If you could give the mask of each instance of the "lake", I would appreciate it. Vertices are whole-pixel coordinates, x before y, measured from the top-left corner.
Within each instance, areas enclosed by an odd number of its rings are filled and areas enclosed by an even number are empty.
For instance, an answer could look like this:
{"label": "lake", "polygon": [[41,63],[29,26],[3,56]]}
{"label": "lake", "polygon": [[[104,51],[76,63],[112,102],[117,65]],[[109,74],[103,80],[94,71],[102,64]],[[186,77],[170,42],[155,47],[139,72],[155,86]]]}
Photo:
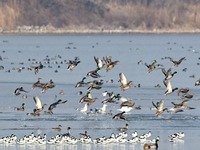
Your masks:
{"label": "lake", "polygon": [[[0,73],[0,137],[9,136],[14,133],[19,139],[33,132],[36,135],[47,135],[47,140],[56,135],[66,133],[68,127],[71,127],[71,135],[79,139],[79,133],[88,132],[92,139],[103,137],[109,137],[112,133],[119,134],[118,128],[123,127],[128,123],[128,135],[127,139],[131,139],[131,133],[137,131],[138,135],[142,135],[151,131],[152,135],[149,139],[160,137],[158,144],[160,149],[165,150],[172,149],[176,150],[193,149],[197,149],[200,133],[200,103],[199,86],[195,86],[195,82],[200,78],[200,51],[199,34],[92,34],[88,34],[51,35],[0,35],[0,54],[1,58],[0,63],[1,68]],[[46,144],[42,145],[34,144],[0,144],[0,149],[102,149],[143,149],[144,143],[135,143],[131,144],[127,142],[123,143],[95,144],[84,144],[80,142],[74,145],[68,144]],[[187,110],[172,114],[165,112],[159,116],[155,116],[155,111],[150,109],[154,103],[164,100],[164,107],[169,108],[174,107],[171,102],[178,103],[183,102],[182,93],[178,96],[177,91],[165,96],[166,87],[162,84],[165,77],[160,68],[170,69],[177,72],[170,80],[173,88],[189,88],[189,94],[193,94],[193,96],[186,105],[195,109]],[[122,96],[135,102],[135,106],[140,106],[142,110],[132,110],[123,116],[128,120],[113,120],[112,118],[115,114],[120,113],[119,109],[121,101],[115,100],[119,103],[108,103],[106,110],[107,112],[112,111],[112,115],[104,114],[99,114],[87,115],[91,108],[94,110],[102,107],[102,101],[106,98],[102,94],[105,90]],[[76,83],[86,76],[86,82],[97,80],[104,80],[100,89],[95,89],[91,91],[92,97],[98,98],[85,113],[78,111],[84,107],[84,103],[79,103],[80,99],[87,93],[88,84],[83,87],[75,88]],[[107,72],[104,68],[98,71],[101,77],[95,78],[85,75],[90,71],[95,70],[97,66],[93,56],[103,59],[103,57],[110,56],[112,61],[119,61],[116,66]],[[32,112],[36,107],[33,97],[37,95],[43,104],[47,104],[39,116],[26,115]],[[55,87],[48,89],[43,94],[40,87],[32,88],[33,83],[35,83],[39,77],[42,83],[46,83],[51,80],[55,83]],[[128,81],[132,81],[133,85],[128,89],[124,91],[120,89],[119,75],[123,71]],[[66,103],[57,105],[53,110],[53,114],[49,115],[43,113],[48,109],[49,105],[57,101],[59,99],[68,101]],[[184,132],[185,136],[182,140],[178,140],[174,142],[169,142],[169,136],[178,132]],[[74,60],[75,56],[80,59],[80,63],[71,71],[67,69],[69,60]],[[158,67],[150,73],[147,72],[147,68],[144,64],[151,64],[154,60],[163,67]],[[178,67],[174,67],[169,57],[175,60],[185,57]],[[15,89],[22,86],[28,93],[22,92],[18,95],[14,94]],[[34,72],[34,67],[39,66],[40,61],[44,67],[37,73]],[[17,111],[17,107],[21,106],[23,102],[25,105],[25,111]],[[59,133],[51,128],[62,125],[62,129]],[[65,94],[59,94],[62,89]]]}

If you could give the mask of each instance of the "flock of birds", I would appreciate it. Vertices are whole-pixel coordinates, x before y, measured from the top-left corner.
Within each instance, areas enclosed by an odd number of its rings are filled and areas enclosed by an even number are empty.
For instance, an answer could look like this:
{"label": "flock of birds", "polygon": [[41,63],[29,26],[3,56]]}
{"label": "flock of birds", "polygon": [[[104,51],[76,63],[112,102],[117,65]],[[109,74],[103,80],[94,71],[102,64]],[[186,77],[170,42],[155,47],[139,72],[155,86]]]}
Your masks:
{"label": "flock of birds", "polygon": [[[77,142],[84,143],[102,144],[119,143],[139,143],[143,144],[144,149],[157,149],[160,138],[158,135],[155,139],[150,139],[151,135],[151,131],[147,133],[142,135],[138,135],[136,131],[128,136],[128,120],[126,116],[130,111],[135,110],[139,110],[143,109],[142,106],[135,106],[135,101],[126,97],[120,93],[116,93],[111,91],[105,91],[101,94],[104,98],[101,102],[103,107],[92,109],[92,105],[97,102],[99,98],[92,95],[92,91],[101,89],[105,82],[110,83],[115,82],[111,79],[107,81],[102,80],[104,76],[102,76],[99,71],[105,69],[106,73],[107,73],[118,65],[121,62],[118,60],[113,60],[111,56],[106,56],[102,58],[94,56],[94,61],[97,67],[90,71],[86,72],[84,76],[81,81],[77,82],[73,87],[84,89],[86,86],[86,91],[82,91],[78,92],[81,97],[79,101],[80,104],[84,104],[83,107],[76,109],[81,113],[92,116],[99,115],[99,114],[112,116],[112,120],[124,120],[126,123],[124,128],[120,128],[117,134],[112,133],[109,138],[104,136],[93,139],[89,136],[86,130],[85,133],[80,133],[80,137],[76,138],[70,134],[70,127],[68,128],[68,132],[64,134],[58,134],[55,136],[48,139],[45,133],[44,136],[31,134],[18,139],[16,135],[13,134],[9,136],[0,138],[0,143],[9,144],[27,144],[34,143],[42,145],[45,144],[55,144],[59,145],[64,143],[69,144],[76,144]],[[146,67],[149,74],[156,70],[161,70],[164,76],[163,84],[166,88],[163,95],[169,95],[176,91],[178,96],[181,96],[181,102],[179,103],[171,102],[172,106],[171,108],[164,107],[165,101],[161,100],[156,102],[152,100],[152,106],[150,109],[154,111],[155,116],[159,117],[165,112],[172,114],[182,112],[186,110],[192,110],[196,108],[185,105],[190,102],[194,95],[189,92],[189,88],[181,88],[173,87],[171,83],[171,79],[178,73],[172,69],[179,66],[183,61],[186,61],[186,57],[183,57],[178,60],[174,60],[173,58],[169,57],[164,57],[174,64],[172,68],[167,69],[161,64],[160,64],[154,59],[152,63],[148,64],[142,60],[137,63]],[[49,105],[45,111],[47,104],[43,104],[39,97],[40,96],[32,96],[35,103],[35,107],[32,112],[28,112],[27,115],[35,116],[39,116],[42,114],[48,115],[52,115],[54,114],[53,110],[59,105],[64,104],[69,101],[60,99],[56,100]],[[128,90],[132,87],[136,87],[140,88],[140,84],[134,86],[133,81],[129,80],[124,72],[120,72],[118,78],[119,88],[122,92]],[[49,88],[50,89],[55,88],[56,86],[52,79],[47,82],[42,82],[42,78],[38,76],[38,80],[32,84],[32,89],[41,89],[41,93],[45,94]],[[49,63],[51,59],[47,57],[44,62],[37,62],[38,66],[32,66],[28,67],[28,70],[33,71],[36,76],[39,71],[44,69]],[[74,69],[82,62],[78,56],[73,59],[68,61],[64,60],[61,64],[66,64],[69,71],[74,71]],[[175,142],[183,139],[185,135],[184,132],[178,132],[174,134],[169,136],[169,142]],[[27,95],[30,91],[26,90],[22,87],[15,88],[14,94],[17,96],[22,95],[23,98],[26,99]],[[116,113],[112,110],[107,111],[107,106],[115,105],[119,106],[118,113]],[[23,102],[21,106],[14,108],[18,111],[25,111],[25,103]],[[52,128],[52,130],[61,131],[61,125],[57,126],[59,127]],[[200,86],[200,79],[193,84],[196,86]],[[19,73],[26,67],[22,67],[17,69]],[[64,90],[61,90],[59,94],[64,96]],[[4,71],[4,66],[1,66],[0,69]],[[2,57],[0,57],[0,61],[4,61]],[[93,79],[90,81],[85,81],[88,79]],[[57,57],[61,59],[61,56]],[[161,85],[157,85],[158,87]]]}
{"label": "flock of birds", "polygon": [[[45,144],[54,145],[66,145],[64,144],[73,145],[78,143],[89,144],[102,145],[106,145],[116,143],[123,143],[136,144],[142,144],[144,149],[157,149],[158,147],[158,143],[160,139],[159,135],[155,138],[152,138],[152,134],[150,130],[149,132],[141,135],[139,135],[137,131],[132,132],[129,136],[126,131],[122,131],[118,133],[113,133],[109,136],[108,137],[104,136],[93,139],[91,137],[87,132],[86,130],[84,133],[79,133],[79,138],[77,138],[71,135],[70,131],[71,127],[68,127],[68,132],[63,134],[58,134],[49,138],[48,139],[46,134],[43,135],[39,135],[41,134],[35,135],[32,131],[32,133],[28,135],[24,135],[22,138],[18,138],[16,135],[12,134],[8,136],[0,138],[0,144],[11,145],[15,144],[22,145],[34,144],[41,145],[47,145]],[[178,132],[169,136],[169,141],[172,142],[180,142],[184,140],[185,134],[184,132]]]}

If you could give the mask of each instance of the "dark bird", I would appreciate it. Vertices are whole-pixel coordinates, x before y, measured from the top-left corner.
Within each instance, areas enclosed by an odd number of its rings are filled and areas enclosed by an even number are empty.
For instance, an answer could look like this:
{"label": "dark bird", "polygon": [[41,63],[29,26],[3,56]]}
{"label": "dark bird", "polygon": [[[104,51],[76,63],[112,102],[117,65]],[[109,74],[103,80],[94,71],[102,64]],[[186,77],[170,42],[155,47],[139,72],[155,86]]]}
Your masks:
{"label": "dark bird", "polygon": [[178,97],[180,94],[180,93],[184,93],[185,94],[189,92],[189,88],[180,88],[177,92]]}
{"label": "dark bird", "polygon": [[148,73],[150,73],[156,69],[157,67],[161,67],[162,65],[157,63],[157,61],[155,60],[150,64],[144,63],[144,64],[148,69]]}
{"label": "dark bird", "polygon": [[126,120],[125,116],[122,115],[126,112],[124,111],[120,113],[119,113],[115,115],[114,115],[112,119],[116,120],[123,119],[121,120]]}
{"label": "dark bird", "polygon": [[34,72],[36,75],[39,71],[40,70],[44,68],[44,67],[41,62],[40,62],[39,66],[33,67],[34,68]]}
{"label": "dark bird", "polygon": [[55,102],[50,105],[47,112],[44,113],[53,114],[53,113],[52,109],[53,111],[54,107],[55,109],[58,104],[62,104],[67,102],[67,100],[63,101],[60,99],[59,100]]}
{"label": "dark bird", "polygon": [[82,87],[86,84],[84,81],[86,78],[87,77],[83,77],[82,80],[76,83],[75,88]]}
{"label": "dark bird", "polygon": [[162,70],[162,72],[165,76],[165,80],[168,80],[172,78],[177,72],[176,71],[174,72],[173,73],[170,67],[166,72],[165,68],[160,69]]}
{"label": "dark bird", "polygon": [[185,60],[187,59],[184,57],[180,58],[178,61],[174,60],[170,57],[168,57],[171,62],[172,62],[174,67],[178,67],[184,59]]}
{"label": "dark bird", "polygon": [[16,108],[18,111],[24,111],[25,109],[24,105],[25,107],[25,103],[21,103],[23,104],[21,106]]}
{"label": "dark bird", "polygon": [[87,73],[87,76],[90,76],[94,78],[98,78],[102,76],[98,74],[100,73],[96,72],[100,70],[99,69],[98,67],[97,69],[90,71]]}
{"label": "dark bird", "polygon": [[74,60],[70,60],[65,64],[69,64],[68,65],[67,69],[71,71],[73,71],[76,66],[81,62],[79,58],[77,57],[76,56]]}
{"label": "dark bird", "polygon": [[23,87],[18,87],[20,88],[16,88],[14,92],[15,95],[20,95],[22,91],[23,92],[28,93],[28,91],[24,90]]}
{"label": "dark bird", "polygon": [[189,102],[189,100],[185,100],[183,101],[182,102],[177,104],[173,102],[170,102],[175,106],[173,107],[168,109],[167,111],[171,113],[183,112],[181,111],[186,110],[195,109],[195,108],[184,105]]}

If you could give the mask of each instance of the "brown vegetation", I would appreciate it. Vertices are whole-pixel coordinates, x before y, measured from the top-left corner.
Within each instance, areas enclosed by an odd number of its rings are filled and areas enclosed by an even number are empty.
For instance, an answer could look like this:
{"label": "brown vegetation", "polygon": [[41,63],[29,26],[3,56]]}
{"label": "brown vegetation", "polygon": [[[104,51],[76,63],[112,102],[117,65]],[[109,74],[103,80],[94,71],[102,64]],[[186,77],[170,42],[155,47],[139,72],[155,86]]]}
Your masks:
{"label": "brown vegetation", "polygon": [[179,32],[186,31],[199,31],[200,25],[200,0],[0,0],[0,27],[1,31],[32,31],[37,30],[42,32],[45,31],[49,32],[58,30],[65,31],[73,31],[77,32],[94,30],[97,31],[136,31],[175,31]]}

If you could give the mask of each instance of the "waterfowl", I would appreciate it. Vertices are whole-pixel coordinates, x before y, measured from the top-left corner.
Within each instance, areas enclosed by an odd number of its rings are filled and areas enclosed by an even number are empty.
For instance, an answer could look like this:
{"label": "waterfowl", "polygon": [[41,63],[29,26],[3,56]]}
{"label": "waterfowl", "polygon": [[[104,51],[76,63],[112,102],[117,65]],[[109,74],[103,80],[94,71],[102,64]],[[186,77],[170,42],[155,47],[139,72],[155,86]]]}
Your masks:
{"label": "waterfowl", "polygon": [[200,86],[200,79],[199,79],[195,81],[195,86]]}
{"label": "waterfowl", "polygon": [[83,132],[85,133],[79,133],[81,139],[82,138],[87,138],[88,136],[87,131]]}
{"label": "waterfowl", "polygon": [[20,88],[16,88],[14,92],[15,95],[20,95],[22,91],[23,92],[28,93],[28,91],[24,90],[23,87],[18,87]]}
{"label": "waterfowl", "polygon": [[155,59],[151,64],[144,63],[144,64],[148,69],[148,71],[146,72],[150,73],[156,69],[158,67],[162,66],[160,63],[159,65]]}
{"label": "waterfowl", "polygon": [[112,119],[116,120],[123,119],[121,120],[126,120],[126,118],[122,115],[126,112],[124,111],[120,113],[119,113],[115,115],[114,115]]}
{"label": "waterfowl", "polygon": [[184,59],[185,60],[187,59],[184,57],[180,58],[178,61],[174,60],[170,57],[167,58],[172,62],[174,67],[178,67]]}
{"label": "waterfowl", "polygon": [[43,104],[42,106],[41,99],[40,101],[39,97],[35,96],[33,97],[36,107],[33,111],[33,115],[32,113],[31,115],[39,116],[41,111],[45,108],[43,107],[47,104]]}
{"label": "waterfowl", "polygon": [[187,93],[186,93],[182,95],[181,99],[185,99],[183,98],[189,99],[193,98],[193,94]]}
{"label": "waterfowl", "polygon": [[86,84],[84,81],[86,78],[87,77],[83,77],[82,80],[76,83],[75,88],[82,87]]}
{"label": "waterfowl", "polygon": [[179,97],[180,93],[184,93],[184,94],[189,92],[189,88],[182,88],[178,89],[177,94]]}
{"label": "waterfowl", "polygon": [[119,78],[120,78],[119,82],[121,83],[120,87],[122,91],[123,89],[123,91],[129,89],[131,87],[132,83],[132,81],[128,81],[125,75],[123,74],[125,73],[119,73]]}
{"label": "waterfowl", "polygon": [[90,91],[85,94],[87,95],[82,96],[80,100],[79,99],[79,103],[88,102],[91,98],[92,100],[92,95]]}
{"label": "waterfowl", "polygon": [[181,110],[185,110],[194,109],[196,108],[186,106],[185,104],[189,102],[189,100],[186,100],[182,101],[182,102],[177,104],[173,102],[171,102],[174,106],[174,108]]}
{"label": "waterfowl", "polygon": [[101,80],[97,81],[99,80],[94,80],[87,83],[88,84],[90,85],[87,90],[88,91],[90,91],[94,89],[98,90],[102,88],[101,85],[104,83],[102,79]]}
{"label": "waterfowl", "polygon": [[128,129],[128,122],[127,124],[126,122],[125,127],[121,128],[119,128],[117,129],[121,132],[126,132]]}
{"label": "waterfowl", "polygon": [[96,112],[101,114],[105,114],[106,112],[106,107],[108,106],[106,102],[102,104],[104,105],[99,109],[96,109]]}
{"label": "waterfowl", "polygon": [[40,62],[39,66],[33,67],[34,68],[34,72],[36,75],[39,71],[39,70],[43,69],[44,66],[43,66],[41,62]]}
{"label": "waterfowl", "polygon": [[123,112],[124,110],[126,113],[129,112],[130,110],[137,109],[135,110],[139,110],[142,108],[140,107],[134,107],[135,104],[136,103],[131,100],[129,100],[122,102],[120,105],[120,109],[119,110]]}
{"label": "waterfowl", "polygon": [[55,86],[55,84],[51,78],[49,81],[50,82],[45,83],[47,84],[42,84],[41,89],[42,87],[42,89],[41,93],[45,93],[46,91],[47,90],[51,88],[54,88]]}
{"label": "waterfowl", "polygon": [[147,144],[149,143],[144,144],[143,148],[146,149],[158,149],[158,143],[159,139],[156,139],[155,143],[153,144]]}
{"label": "waterfowl", "polygon": [[68,127],[67,129],[67,133],[62,134],[62,136],[65,136],[70,137],[70,133],[71,127]]}
{"label": "waterfowl", "polygon": [[153,106],[157,109],[156,110],[155,114],[156,116],[160,116],[163,112],[167,110],[167,108],[164,108],[164,100],[160,100],[162,101],[156,103],[156,104],[152,101]]}
{"label": "waterfowl", "polygon": [[53,114],[53,109],[56,108],[57,105],[59,104],[63,104],[67,102],[69,100],[62,101],[60,98],[59,100],[51,104],[50,105],[47,112],[44,113],[49,114]]}
{"label": "waterfowl", "polygon": [[51,128],[54,130],[60,132],[61,130],[62,125],[58,125],[58,127]]}
{"label": "waterfowl", "polygon": [[116,66],[119,62],[118,60],[114,61],[111,60],[111,56],[105,56],[107,57],[103,57],[104,62],[105,60],[106,70],[107,72]]}
{"label": "waterfowl", "polygon": [[178,71],[172,72],[171,68],[169,68],[166,72],[165,68],[161,68],[162,72],[165,76],[165,80],[168,80],[172,78],[177,72]]}
{"label": "waterfowl", "polygon": [[22,105],[16,109],[19,111],[24,111],[25,109],[24,105],[25,107],[25,103],[22,103]]}
{"label": "waterfowl", "polygon": [[91,71],[90,70],[87,74],[87,76],[91,76],[93,78],[98,78],[102,76],[98,74],[97,71],[99,71],[99,68],[96,69]]}
{"label": "waterfowl", "polygon": [[166,87],[165,95],[169,95],[170,94],[176,90],[178,90],[178,88],[172,88],[172,86],[170,80],[164,80],[163,82]]}
{"label": "waterfowl", "polygon": [[81,62],[79,58],[80,57],[75,57],[75,59],[74,60],[70,60],[65,64],[69,64],[68,65],[67,69],[71,71],[73,71],[76,66]]}
{"label": "waterfowl", "polygon": [[37,87],[41,87],[41,85],[42,85],[40,81],[41,81],[42,78],[38,78],[36,82],[34,84],[33,82],[32,89],[33,89]]}
{"label": "waterfowl", "polygon": [[94,56],[94,59],[97,65],[97,67],[99,70],[102,69],[105,65],[101,59],[97,57]]}

